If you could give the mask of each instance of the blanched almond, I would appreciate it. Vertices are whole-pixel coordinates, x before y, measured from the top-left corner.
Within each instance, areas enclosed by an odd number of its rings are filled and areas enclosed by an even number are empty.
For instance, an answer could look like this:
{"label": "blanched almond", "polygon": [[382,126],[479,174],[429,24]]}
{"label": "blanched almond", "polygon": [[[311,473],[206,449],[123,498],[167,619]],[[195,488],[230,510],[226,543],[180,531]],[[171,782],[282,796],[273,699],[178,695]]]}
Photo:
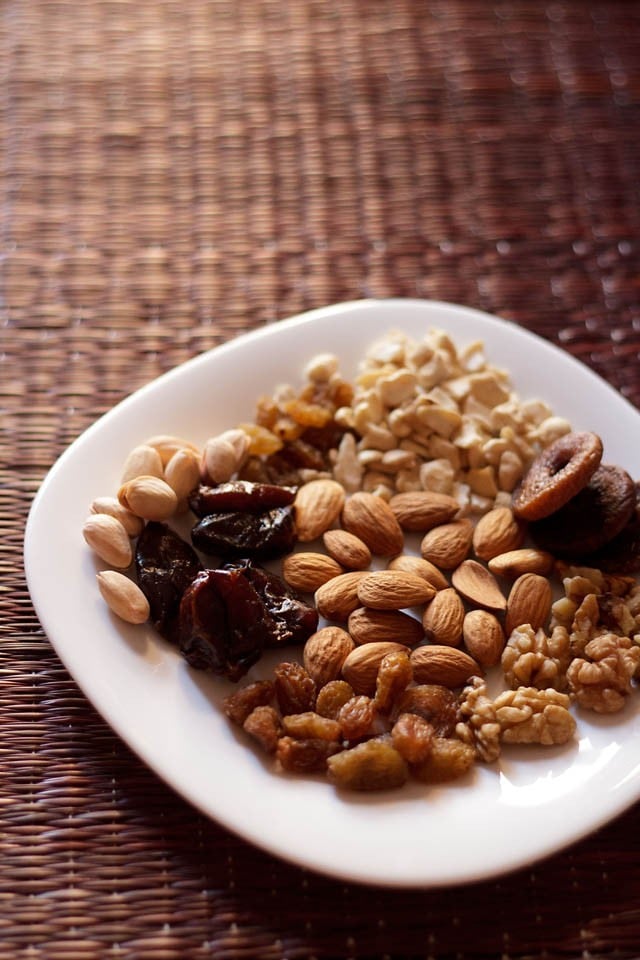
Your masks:
{"label": "blanched almond", "polygon": [[357,595],[357,585],[362,578],[368,574],[364,571],[349,571],[333,578],[317,589],[314,596],[315,604],[321,616],[329,620],[334,620],[346,622],[350,613],[361,605]]}
{"label": "blanched almond", "polygon": [[166,465],[164,479],[175,492],[178,500],[184,500],[198,484],[200,477],[200,459],[196,453],[187,449],[179,449],[171,458]]}
{"label": "blanched almond", "polygon": [[124,621],[134,624],[142,624],[149,618],[150,612],[149,602],[140,588],[128,577],[116,571],[111,570],[101,572],[96,575],[99,589],[102,596],[112,611]]}
{"label": "blanched almond", "polygon": [[477,561],[469,559],[462,562],[453,572],[451,578],[452,584],[465,599],[478,606],[486,609],[502,611],[506,608],[507,602],[493,574],[485,567]]}
{"label": "blanched almond", "polygon": [[198,447],[190,441],[174,435],[163,434],[152,436],[145,441],[145,445],[155,448],[160,456],[163,466],[167,464],[173,455],[179,450],[187,448],[199,456],[200,452]]}
{"label": "blanched almond", "polygon": [[347,531],[339,529],[332,529],[325,532],[323,536],[323,541],[325,548],[331,557],[347,570],[365,570],[370,566],[372,558],[371,552],[365,543],[358,537]]}
{"label": "blanched almond", "polygon": [[130,537],[136,537],[141,533],[144,526],[143,520],[128,510],[114,497],[98,497],[92,503],[90,509],[90,513],[111,515],[120,521]]}
{"label": "blanched almond", "polygon": [[163,466],[161,458],[157,450],[151,446],[142,444],[136,447],[130,452],[125,461],[121,479],[122,485],[129,480],[141,476],[152,476],[161,478],[163,475]]}
{"label": "blanched almond", "polygon": [[175,514],[178,503],[178,499],[172,488],[163,480],[157,477],[149,476],[139,476],[128,481],[119,488],[118,499],[121,504],[138,516],[148,520],[163,521]]}
{"label": "blanched almond", "polygon": [[382,570],[366,574],[359,582],[357,586],[357,595],[362,605],[373,609],[384,610],[396,610],[421,604],[432,598],[436,591],[429,583],[420,577],[403,571],[391,570]]}
{"label": "blanched almond", "polygon": [[432,644],[418,647],[411,651],[410,658],[413,669],[414,680],[418,684],[438,684],[452,689],[463,685],[473,676],[482,674],[480,666],[470,655],[456,647]]}
{"label": "blanched almond", "polygon": [[384,657],[390,653],[406,651],[406,645],[389,641],[368,643],[358,646],[348,655],[342,666],[342,676],[351,686],[356,694],[372,695],[375,691],[377,675],[381,663]]}
{"label": "blanched almond", "polygon": [[332,526],[338,517],[345,503],[346,495],[343,487],[333,479],[321,478],[302,485],[298,490],[294,501],[297,533],[299,542],[309,542],[319,537]]}
{"label": "blanched almond", "polygon": [[393,512],[386,501],[376,495],[365,492],[357,492],[347,499],[342,512],[342,527],[360,538],[375,556],[392,556],[401,552],[404,542],[403,532]]}
{"label": "blanched almond", "polygon": [[283,578],[294,589],[309,593],[314,592],[325,583],[345,572],[335,560],[323,554],[314,552],[296,552],[286,557],[283,563]]}
{"label": "blanched almond", "polygon": [[457,646],[461,643],[465,610],[462,600],[455,589],[450,587],[437,592],[424,611],[422,621],[426,637],[433,643],[449,646]]}
{"label": "blanched almond", "polygon": [[397,610],[376,610],[363,607],[359,607],[350,614],[348,619],[347,628],[355,644],[360,645],[366,643],[385,641],[394,641],[410,647],[415,645],[423,639],[424,631],[419,620],[407,613]]}
{"label": "blanched almond", "polygon": [[471,521],[465,518],[441,525],[426,533],[421,543],[420,549],[422,557],[443,570],[450,570],[458,566],[467,556],[471,547],[473,531],[473,525]]}
{"label": "blanched almond", "polygon": [[390,498],[389,504],[401,527],[406,531],[424,532],[444,523],[451,521],[459,511],[460,506],[457,500],[449,495],[436,492],[422,491],[405,491],[397,494]]}
{"label": "blanched almond", "polygon": [[107,514],[91,514],[86,520],[83,527],[83,535],[86,542],[103,561],[109,565],[123,570],[131,564],[133,557],[132,547],[128,534],[121,522],[114,517]]}

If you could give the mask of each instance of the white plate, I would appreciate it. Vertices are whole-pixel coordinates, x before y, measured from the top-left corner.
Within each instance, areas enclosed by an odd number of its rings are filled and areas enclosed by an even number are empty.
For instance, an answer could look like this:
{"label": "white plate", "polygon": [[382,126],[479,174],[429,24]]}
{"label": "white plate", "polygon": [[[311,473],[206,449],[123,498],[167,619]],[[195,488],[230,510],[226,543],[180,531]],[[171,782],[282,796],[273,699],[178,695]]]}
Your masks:
{"label": "white plate", "polygon": [[605,720],[579,715],[576,744],[563,749],[508,749],[496,769],[481,767],[461,783],[434,788],[416,784],[382,795],[342,795],[321,779],[276,775],[216,708],[231,685],[190,670],[178,654],[149,628],[124,626],[107,611],[95,584],[96,564],[80,533],[92,498],[114,493],[127,452],[149,435],[172,432],[198,442],[253,415],[256,398],[281,382],[302,383],[302,367],[316,352],[338,352],[344,373],[351,375],[370,341],[397,327],[418,338],[432,325],[447,330],[459,344],[482,337],[491,362],[509,369],[520,397],[541,397],[579,428],[594,430],[604,438],[606,458],[640,477],[640,447],[629,439],[639,434],[640,416],[619,394],[571,357],[516,326],[471,309],[441,303],[407,300],[351,302],[315,311],[238,338],[179,367],[132,395],[87,430],[53,466],[34,502],[28,523],[25,552],[28,581],[35,607],[50,641],[80,687],[117,733],[159,775],[200,810],[249,841],[287,860],[340,878],[392,886],[432,886],[484,879],[533,862],[593,831],[640,797],[639,699],[636,695],[622,714]]}

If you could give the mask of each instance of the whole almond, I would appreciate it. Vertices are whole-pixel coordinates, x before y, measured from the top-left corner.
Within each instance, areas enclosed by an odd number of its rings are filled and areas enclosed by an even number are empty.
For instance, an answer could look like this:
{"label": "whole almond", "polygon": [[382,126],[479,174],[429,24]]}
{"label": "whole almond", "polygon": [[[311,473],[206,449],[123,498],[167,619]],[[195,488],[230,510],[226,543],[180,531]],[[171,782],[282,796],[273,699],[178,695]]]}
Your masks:
{"label": "whole almond", "polygon": [[144,525],[144,521],[128,510],[114,497],[97,497],[92,503],[90,509],[90,513],[101,514],[106,514],[114,517],[121,522],[130,537],[136,537],[142,532]]}
{"label": "whole almond", "polygon": [[283,579],[294,589],[308,593],[314,592],[321,586],[344,572],[343,568],[332,558],[324,554],[313,552],[297,552],[287,556],[283,563]]}
{"label": "whole almond", "polygon": [[151,446],[142,444],[136,447],[130,452],[125,461],[121,479],[122,485],[129,480],[141,476],[151,476],[163,478],[163,466],[161,458],[157,450]]}
{"label": "whole almond", "polygon": [[352,571],[338,575],[328,581],[317,589],[314,596],[315,604],[320,615],[329,620],[334,620],[346,622],[350,613],[361,605],[357,595],[357,587],[360,580],[368,574],[364,571]]}
{"label": "whole almond", "polygon": [[182,500],[188,496],[198,484],[200,477],[200,459],[196,453],[187,449],[179,449],[169,460],[165,468],[164,479],[175,492],[178,500]]}
{"label": "whole almond", "polygon": [[461,643],[465,610],[462,600],[455,589],[450,587],[438,591],[423,613],[422,622],[427,639],[434,643],[449,646],[457,646]]}
{"label": "whole almond", "polygon": [[458,501],[452,497],[443,493],[424,491],[405,491],[391,497],[389,504],[401,527],[406,531],[425,532],[437,526],[452,520],[458,512],[460,508]]}
{"label": "whole almond", "polygon": [[325,548],[331,557],[347,570],[365,570],[370,566],[372,558],[371,552],[367,546],[360,538],[345,530],[338,529],[326,530],[322,537]]}
{"label": "whole almond", "polygon": [[173,455],[179,450],[187,448],[199,456],[200,452],[198,447],[188,440],[172,435],[164,435],[155,435],[147,439],[143,445],[153,447],[159,453],[163,466],[167,464]]}
{"label": "whole almond", "polygon": [[500,611],[506,609],[506,600],[494,576],[487,568],[477,561],[469,559],[463,561],[453,572],[451,578],[452,584],[465,599],[478,606],[487,609]]}
{"label": "whole almond", "polygon": [[401,552],[404,544],[403,532],[393,512],[387,502],[374,494],[360,491],[348,498],[342,511],[342,527],[360,538],[375,556],[392,556]]}
{"label": "whole almond", "polygon": [[85,541],[106,564],[123,570],[131,564],[133,557],[132,546],[126,530],[120,521],[114,517],[103,513],[89,515],[85,522],[82,530]]}
{"label": "whole almond", "polygon": [[552,601],[552,590],[549,581],[543,576],[532,573],[526,573],[517,578],[511,588],[507,601],[507,608],[505,622],[505,631],[508,638],[516,627],[525,624],[530,624],[534,631],[545,625],[550,613]]}
{"label": "whole almond", "polygon": [[354,643],[350,635],[344,630],[335,626],[327,626],[317,631],[308,638],[304,646],[303,655],[304,667],[320,689],[327,683],[340,677],[343,664],[349,654],[354,648]]}
{"label": "whole almond", "polygon": [[467,556],[471,547],[473,532],[473,525],[471,521],[465,518],[438,526],[426,533],[421,543],[420,550],[422,557],[441,569],[450,570],[458,566]]}
{"label": "whole almond", "polygon": [[118,499],[120,503],[136,515],[145,519],[159,521],[168,519],[175,513],[178,503],[178,499],[172,488],[163,480],[157,477],[149,476],[139,476],[128,481],[119,488]]}
{"label": "whole almond", "polygon": [[346,658],[342,667],[342,676],[351,686],[356,694],[372,695],[375,691],[377,675],[381,662],[387,654],[392,653],[406,651],[406,645],[389,641],[367,643],[356,647]]}
{"label": "whole almond", "polygon": [[469,653],[482,667],[486,668],[496,665],[499,661],[505,645],[505,636],[501,623],[495,615],[486,610],[477,609],[469,611],[465,616],[463,627],[463,637],[466,648]]}
{"label": "whole almond", "polygon": [[348,631],[356,645],[390,640],[410,647],[415,645],[423,639],[424,631],[419,620],[407,613],[397,610],[376,610],[363,607],[359,607],[349,615],[347,626]]}
{"label": "whole almond", "polygon": [[489,511],[479,519],[473,533],[472,545],[476,556],[483,560],[488,561],[499,554],[521,547],[524,539],[525,531],[525,526],[515,518],[510,508],[506,507],[498,507]]}
{"label": "whole almond", "polygon": [[480,666],[470,655],[456,647],[432,644],[418,647],[411,651],[410,659],[413,669],[414,680],[418,684],[439,684],[451,689],[464,685],[471,677],[482,673]]}
{"label": "whole almond", "polygon": [[548,552],[534,548],[522,548],[503,553],[489,560],[488,567],[495,576],[502,576],[509,579],[514,579],[525,573],[533,573],[546,576],[553,569],[554,557]]}
{"label": "whole almond", "polygon": [[139,586],[126,576],[113,570],[99,572],[96,576],[99,589],[102,596],[111,610],[124,621],[134,624],[140,624],[148,620],[150,613],[149,602]]}
{"label": "whole almond", "polygon": [[332,526],[340,514],[345,503],[346,495],[344,489],[337,481],[327,478],[315,479],[303,485],[298,489],[294,502],[296,522],[297,537],[300,542],[309,542],[319,537]]}
{"label": "whole almond", "polygon": [[406,554],[401,554],[390,561],[388,565],[388,569],[393,570],[399,570],[416,575],[421,577],[429,583],[437,590],[447,589],[449,584],[444,574],[432,563],[424,558]]}
{"label": "whole almond", "polygon": [[235,447],[230,441],[219,437],[207,439],[201,457],[201,477],[207,483],[219,484],[229,481],[237,472],[239,465],[238,455]]}
{"label": "whole almond", "polygon": [[421,604],[432,598],[436,591],[428,582],[416,575],[396,570],[381,570],[366,574],[359,582],[357,586],[357,596],[363,606],[379,610],[396,610]]}

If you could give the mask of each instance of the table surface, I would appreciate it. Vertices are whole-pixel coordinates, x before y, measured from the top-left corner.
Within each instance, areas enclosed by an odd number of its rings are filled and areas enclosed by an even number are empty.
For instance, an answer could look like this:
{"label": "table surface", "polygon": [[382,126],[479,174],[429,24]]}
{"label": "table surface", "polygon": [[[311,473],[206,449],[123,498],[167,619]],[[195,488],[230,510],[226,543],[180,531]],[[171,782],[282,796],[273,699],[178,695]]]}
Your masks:
{"label": "table surface", "polygon": [[176,364],[232,337],[306,309],[364,297],[423,297],[465,303],[513,320],[567,350],[640,407],[640,6],[637,2],[432,0],[244,0],[240,2],[89,0],[6,0],[0,9],[1,137],[0,456],[0,958],[327,958],[628,958],[640,956],[640,807],[543,863],[498,880],[452,890],[380,890],[337,882],[273,859],[203,818],[144,767],[102,721],[57,659],[31,607],[22,565],[23,522],[44,474],[67,445],[112,404]]}

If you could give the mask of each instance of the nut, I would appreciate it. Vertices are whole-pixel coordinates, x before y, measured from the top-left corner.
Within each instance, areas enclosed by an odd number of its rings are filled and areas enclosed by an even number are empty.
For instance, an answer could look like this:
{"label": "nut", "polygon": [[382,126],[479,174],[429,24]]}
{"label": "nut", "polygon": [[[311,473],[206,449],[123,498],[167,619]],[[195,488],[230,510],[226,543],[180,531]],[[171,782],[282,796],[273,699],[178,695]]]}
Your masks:
{"label": "nut", "polygon": [[338,517],[345,503],[346,494],[343,487],[335,480],[322,478],[308,482],[299,488],[294,501],[298,541],[309,542],[319,537],[332,526]]}
{"label": "nut", "polygon": [[123,620],[132,624],[142,624],[149,618],[150,610],[149,603],[143,592],[133,581],[123,574],[113,570],[99,572],[96,576],[100,592],[110,609]]}
{"label": "nut", "polygon": [[124,569],[131,564],[133,557],[132,547],[126,530],[120,521],[114,517],[107,514],[92,514],[86,520],[83,527],[83,535],[86,542],[103,561],[113,567]]}
{"label": "nut", "polygon": [[200,452],[199,448],[191,442],[182,438],[172,435],[155,435],[145,441],[145,446],[153,447],[159,453],[163,467],[165,466],[176,452],[183,449],[189,450],[199,456]]}
{"label": "nut", "polygon": [[540,549],[528,548],[523,548],[505,552],[494,557],[488,561],[488,567],[495,576],[502,576],[509,579],[515,579],[522,574],[529,573],[544,575],[548,574],[552,569],[554,562],[553,555]]}
{"label": "nut", "polygon": [[479,519],[474,530],[472,542],[474,551],[478,558],[488,561],[502,553],[519,548],[522,544],[524,537],[524,526],[516,520],[510,508],[506,507],[497,507],[487,513]]}
{"label": "nut", "polygon": [[507,636],[517,627],[528,623],[535,631],[545,625],[550,613],[552,601],[552,592],[550,584],[546,578],[538,574],[526,573],[517,578],[513,584],[508,597],[506,610],[505,629]]}
{"label": "nut", "polygon": [[426,533],[421,543],[420,549],[422,557],[443,570],[450,570],[458,566],[467,556],[471,546],[473,531],[473,523],[467,519],[461,519],[438,526]]}
{"label": "nut", "polygon": [[126,483],[128,480],[145,475],[163,478],[163,466],[161,458],[157,450],[151,446],[142,444],[136,447],[132,450],[126,458],[121,479],[121,483]]}
{"label": "nut", "polygon": [[465,599],[474,604],[483,608],[500,611],[506,609],[506,600],[493,574],[485,567],[476,560],[464,560],[454,571],[451,578],[452,584]]}
{"label": "nut", "polygon": [[[463,685],[473,676],[478,675],[482,673],[480,666],[471,656],[458,648],[446,645],[432,644],[418,647],[411,651],[410,659],[413,669],[414,681],[418,684],[438,684],[452,689]],[[356,650],[367,649],[361,647]]]}
{"label": "nut", "polygon": [[361,605],[357,595],[357,586],[361,579],[368,574],[364,571],[349,571],[333,578],[317,589],[314,598],[319,614],[329,620],[346,621],[350,613]]}
{"label": "nut", "polygon": [[99,497],[94,500],[91,505],[90,510],[91,514],[106,514],[111,516],[120,521],[130,537],[137,537],[142,532],[144,525],[143,520],[122,506],[115,497]]}
{"label": "nut", "polygon": [[319,630],[308,638],[304,646],[303,655],[304,666],[308,673],[320,688],[330,681],[340,677],[343,664],[349,654],[354,648],[354,642],[347,631],[335,626],[327,626]]}
{"label": "nut", "polygon": [[380,570],[365,575],[359,582],[357,586],[357,596],[362,605],[379,610],[396,610],[421,604],[432,598],[436,592],[434,588],[421,577],[401,571],[387,570]]}
{"label": "nut", "polygon": [[424,632],[420,622],[414,617],[400,610],[376,610],[360,607],[349,614],[347,628],[355,644],[360,645],[367,643],[392,640],[410,646],[414,646],[424,638]]}
{"label": "nut", "polygon": [[446,494],[424,491],[408,491],[397,494],[390,499],[389,504],[401,527],[406,531],[425,532],[434,527],[451,521],[459,511],[459,504],[457,500]]}
{"label": "nut", "polygon": [[446,589],[449,585],[447,580],[443,573],[432,563],[423,558],[405,554],[401,554],[390,561],[388,565],[388,570],[399,570],[416,575],[421,577],[429,583],[437,590]]}
{"label": "nut", "polygon": [[347,499],[342,512],[342,527],[360,538],[375,555],[384,556],[396,555],[401,552],[404,542],[403,532],[393,512],[387,502],[371,493],[357,492]]}
{"label": "nut", "polygon": [[343,568],[334,560],[324,554],[313,552],[296,552],[286,557],[283,563],[283,578],[294,589],[307,593],[314,592],[321,586],[344,572]]}
{"label": "nut", "polygon": [[400,643],[389,641],[382,641],[363,644],[356,647],[347,657],[342,666],[342,676],[351,686],[356,694],[374,695],[377,676],[381,662],[387,654],[406,651],[406,646]]}
{"label": "nut", "polygon": [[484,668],[491,667],[498,663],[505,645],[505,636],[501,624],[495,615],[485,610],[478,609],[469,611],[465,616],[463,626],[463,637],[466,648],[473,658]]}
{"label": "nut", "polygon": [[325,531],[323,538],[323,543],[330,556],[346,569],[351,570],[364,570],[370,566],[372,557],[371,552],[367,546],[360,538],[344,530],[334,529]]}
{"label": "nut", "polygon": [[423,615],[422,622],[427,639],[438,644],[449,646],[458,646],[461,642],[465,612],[464,605],[458,593],[454,588],[449,587],[438,592],[428,605]]}
{"label": "nut", "polygon": [[128,481],[119,488],[118,499],[120,503],[136,515],[145,519],[159,521],[168,519],[175,513],[178,503],[178,499],[173,489],[163,480],[157,477],[149,476],[139,476]]}
{"label": "nut", "polygon": [[194,451],[186,449],[179,449],[171,458],[166,465],[164,479],[174,491],[179,501],[184,500],[198,484],[200,477],[200,468],[199,457]]}

